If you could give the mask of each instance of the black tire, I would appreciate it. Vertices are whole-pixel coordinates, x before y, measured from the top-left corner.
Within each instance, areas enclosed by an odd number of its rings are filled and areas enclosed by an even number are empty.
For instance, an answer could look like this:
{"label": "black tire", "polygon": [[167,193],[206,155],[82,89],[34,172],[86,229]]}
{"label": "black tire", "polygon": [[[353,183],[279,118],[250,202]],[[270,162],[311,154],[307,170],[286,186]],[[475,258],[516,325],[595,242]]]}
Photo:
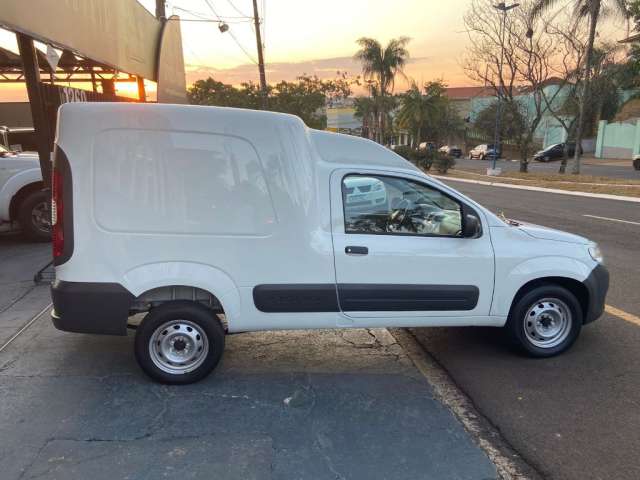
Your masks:
{"label": "black tire", "polygon": [[636,171],[640,170],[640,158],[637,158],[633,160],[633,166]]}
{"label": "black tire", "polygon": [[[535,287],[516,298],[510,312],[505,329],[513,342],[517,347],[529,356],[541,358],[555,356],[569,349],[579,335],[583,322],[583,312],[580,304],[573,293],[563,287],[552,284],[547,284]],[[557,338],[558,344],[541,347],[528,337],[533,333],[526,333],[526,329],[533,330],[528,313],[533,316],[533,310],[542,305],[552,305],[561,310],[566,307],[571,315],[570,323]],[[545,299],[555,300],[557,304],[564,304],[560,308],[552,302],[539,303]],[[543,337],[538,336],[539,342],[545,341]]]}
{"label": "black tire", "polygon": [[[153,309],[146,315],[136,331],[135,340],[135,355],[139,365],[148,376],[159,382],[167,384],[188,384],[196,382],[206,377],[217,365],[221,359],[225,343],[225,333],[220,322],[214,313],[202,305],[189,301],[175,301],[163,304]],[[199,364],[195,368],[173,373],[164,370],[158,366],[152,357],[150,343],[157,332],[159,339],[162,333],[158,330],[169,322],[178,320],[191,325],[203,334],[202,341],[206,340],[208,347]],[[166,329],[173,333],[170,327]]]}
{"label": "black tire", "polygon": [[[50,197],[45,191],[39,190],[27,194],[20,202],[17,212],[17,218],[22,230],[23,235],[27,240],[37,242],[47,242],[51,241],[51,226],[50,228],[51,217]],[[38,224],[35,216],[39,213],[36,211],[44,207],[47,209],[48,219],[49,224],[48,229],[44,229],[42,224]]]}

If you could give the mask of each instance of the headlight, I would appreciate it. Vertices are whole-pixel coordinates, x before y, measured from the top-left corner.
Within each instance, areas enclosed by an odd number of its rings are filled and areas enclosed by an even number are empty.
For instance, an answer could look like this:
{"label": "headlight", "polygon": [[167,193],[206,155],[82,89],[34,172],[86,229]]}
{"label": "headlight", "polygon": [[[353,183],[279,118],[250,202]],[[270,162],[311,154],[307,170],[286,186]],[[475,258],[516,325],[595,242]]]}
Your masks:
{"label": "headlight", "polygon": [[597,262],[602,264],[604,260],[603,255],[600,248],[597,244],[593,244],[593,245],[589,247],[589,253],[592,259]]}

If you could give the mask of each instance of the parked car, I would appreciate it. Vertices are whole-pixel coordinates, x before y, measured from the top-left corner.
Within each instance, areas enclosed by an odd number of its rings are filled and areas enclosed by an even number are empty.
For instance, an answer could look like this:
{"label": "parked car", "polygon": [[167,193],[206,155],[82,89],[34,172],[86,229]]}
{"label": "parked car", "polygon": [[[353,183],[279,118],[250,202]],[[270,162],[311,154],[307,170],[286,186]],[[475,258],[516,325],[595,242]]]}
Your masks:
{"label": "parked car", "polygon": [[455,146],[443,145],[445,146],[440,147],[439,152],[452,156],[456,158],[460,158],[462,155],[462,151],[459,147]]}
{"label": "parked car", "polygon": [[345,178],[343,186],[345,207],[352,208],[361,208],[368,209],[382,205],[387,201],[387,197],[383,182],[375,178],[363,176]]}
{"label": "parked car", "polygon": [[429,151],[436,150],[436,144],[433,142],[421,142],[418,147],[419,150],[425,150]]}
{"label": "parked car", "polygon": [[18,224],[21,228],[24,235],[31,241],[50,241],[51,237],[50,204],[50,196],[43,190],[44,186],[37,152],[12,152],[3,141],[6,137],[0,134],[0,225]]}
{"label": "parked car", "polygon": [[[496,155],[496,151],[492,144],[480,144],[475,147],[469,151],[468,156],[469,160],[477,159],[482,160],[492,158]],[[498,150],[497,154],[497,158],[500,158],[500,151]]]}
{"label": "parked car", "polygon": [[[541,162],[548,162],[552,160],[562,159],[564,153],[565,143],[559,143],[548,146],[544,149],[537,152],[533,155],[533,160]],[[575,143],[567,143],[568,157],[573,157],[575,154]],[[580,151],[581,155],[583,152],[582,147]]]}
{"label": "parked car", "polygon": [[640,155],[635,155],[632,161],[633,168],[638,171],[639,169],[640,171]]}
{"label": "parked car", "polygon": [[461,193],[427,175],[387,148],[365,139],[310,129],[296,116],[264,111],[164,104],[74,103],[61,106],[53,172],[53,250],[56,280],[52,286],[54,326],[64,331],[121,335],[145,313],[136,330],[134,351],[139,364],[150,377],[165,383],[189,383],[201,379],[215,368],[223,352],[226,333],[281,329],[443,326],[503,326],[518,346],[532,357],[548,357],[567,350],[585,325],[602,315],[609,278],[597,245],[583,237],[543,227],[504,220]]}
{"label": "parked car", "polygon": [[1,126],[0,130],[4,131],[1,135],[3,136],[3,144],[9,148],[9,150],[24,151],[35,151],[37,147],[37,143],[35,131],[34,127],[14,127],[10,128]]}

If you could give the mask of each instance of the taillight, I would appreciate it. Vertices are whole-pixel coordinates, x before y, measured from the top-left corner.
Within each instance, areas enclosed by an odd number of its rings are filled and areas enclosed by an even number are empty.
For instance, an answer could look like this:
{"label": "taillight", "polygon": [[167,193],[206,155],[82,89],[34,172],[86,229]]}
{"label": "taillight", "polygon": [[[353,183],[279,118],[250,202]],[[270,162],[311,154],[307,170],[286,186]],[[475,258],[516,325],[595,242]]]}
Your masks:
{"label": "taillight", "polygon": [[53,259],[60,257],[63,253],[64,249],[64,235],[63,228],[64,216],[63,193],[63,179],[61,173],[54,167],[52,173],[52,198],[51,211]]}

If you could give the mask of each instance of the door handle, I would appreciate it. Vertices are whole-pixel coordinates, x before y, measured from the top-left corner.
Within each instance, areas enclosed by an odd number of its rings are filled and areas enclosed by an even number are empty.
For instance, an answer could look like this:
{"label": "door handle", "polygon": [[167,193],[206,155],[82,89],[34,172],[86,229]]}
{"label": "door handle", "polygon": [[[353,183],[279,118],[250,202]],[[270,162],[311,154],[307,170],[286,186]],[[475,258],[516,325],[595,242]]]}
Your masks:
{"label": "door handle", "polygon": [[368,247],[362,246],[346,246],[345,249],[345,253],[351,255],[367,255],[368,253]]}

